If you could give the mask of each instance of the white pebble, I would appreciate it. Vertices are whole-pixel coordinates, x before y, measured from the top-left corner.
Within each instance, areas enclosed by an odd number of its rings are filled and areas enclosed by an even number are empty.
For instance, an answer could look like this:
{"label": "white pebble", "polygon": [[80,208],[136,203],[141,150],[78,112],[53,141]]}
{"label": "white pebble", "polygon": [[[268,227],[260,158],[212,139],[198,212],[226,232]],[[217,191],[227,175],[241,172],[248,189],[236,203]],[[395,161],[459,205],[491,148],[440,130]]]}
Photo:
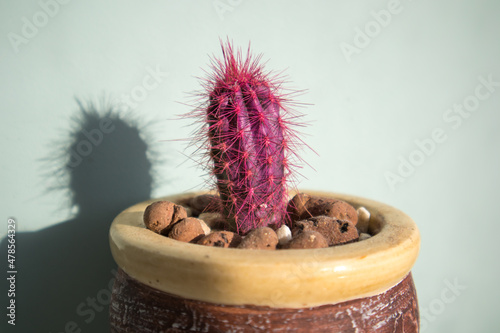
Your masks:
{"label": "white pebble", "polygon": [[358,221],[356,227],[360,233],[367,233],[369,228],[370,215],[371,215],[369,211],[364,207],[360,207],[357,209]]}
{"label": "white pebble", "polygon": [[281,227],[276,230],[276,235],[277,233],[279,243],[280,245],[284,245],[288,243],[292,238],[292,234],[290,228],[286,225],[282,225]]}
{"label": "white pebble", "polygon": [[206,213],[204,213],[200,214],[198,218],[202,220],[210,227],[212,227],[217,223],[224,219],[222,215],[218,213],[208,212]]}
{"label": "white pebble", "polygon": [[364,207],[360,207],[357,209],[358,219],[363,219],[361,220],[368,221],[370,218],[370,212]]}
{"label": "white pebble", "polygon": [[211,230],[211,228],[206,224],[204,220],[200,219],[198,219],[203,230],[205,235],[206,235],[210,234]]}
{"label": "white pebble", "polygon": [[359,241],[362,241],[368,239],[372,237],[370,234],[365,233],[361,233],[359,236]]}

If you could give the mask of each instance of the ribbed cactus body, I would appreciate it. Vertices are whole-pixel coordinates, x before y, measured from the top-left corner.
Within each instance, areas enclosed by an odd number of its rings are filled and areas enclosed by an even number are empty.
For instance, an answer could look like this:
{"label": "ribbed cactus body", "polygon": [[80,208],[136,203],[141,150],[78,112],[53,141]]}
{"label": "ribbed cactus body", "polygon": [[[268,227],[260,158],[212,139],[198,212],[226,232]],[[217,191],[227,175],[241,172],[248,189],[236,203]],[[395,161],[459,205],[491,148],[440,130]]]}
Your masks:
{"label": "ribbed cactus body", "polygon": [[269,75],[264,74],[258,60],[252,60],[249,53],[244,61],[239,53],[235,55],[228,43],[223,49],[224,56],[223,61],[217,61],[214,66],[215,72],[206,84],[209,103],[205,110],[210,157],[213,165],[213,173],[223,205],[223,213],[239,233],[243,234],[254,228],[271,224],[279,226],[288,221],[286,207],[288,200],[287,183],[291,167],[289,159],[293,153],[295,136],[290,129],[291,122],[286,119],[287,110],[284,106],[284,102],[278,91],[280,82],[276,83],[269,79]]}

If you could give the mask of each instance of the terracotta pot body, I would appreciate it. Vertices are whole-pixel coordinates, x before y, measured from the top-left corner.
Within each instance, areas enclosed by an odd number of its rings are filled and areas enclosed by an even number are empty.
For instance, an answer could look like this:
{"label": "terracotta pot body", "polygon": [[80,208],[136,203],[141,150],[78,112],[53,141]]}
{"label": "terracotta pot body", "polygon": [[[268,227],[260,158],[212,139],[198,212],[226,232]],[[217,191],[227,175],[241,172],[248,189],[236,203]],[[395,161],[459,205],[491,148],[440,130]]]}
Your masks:
{"label": "terracotta pot body", "polygon": [[[113,255],[119,266],[119,272],[114,285],[110,312],[112,332],[407,332],[419,332],[419,318],[417,298],[410,271],[419,252],[420,236],[414,222],[399,210],[377,202],[347,195],[314,192],[310,194],[343,199],[356,207],[365,206],[371,213],[369,230],[373,237],[359,242],[330,248],[309,250],[282,250],[270,251],[214,248],[174,241],[145,229],[142,219],[143,211],[151,201],[138,204],[124,211],[114,220],[110,230],[110,242]],[[192,194],[185,194],[161,199],[177,202]]]}

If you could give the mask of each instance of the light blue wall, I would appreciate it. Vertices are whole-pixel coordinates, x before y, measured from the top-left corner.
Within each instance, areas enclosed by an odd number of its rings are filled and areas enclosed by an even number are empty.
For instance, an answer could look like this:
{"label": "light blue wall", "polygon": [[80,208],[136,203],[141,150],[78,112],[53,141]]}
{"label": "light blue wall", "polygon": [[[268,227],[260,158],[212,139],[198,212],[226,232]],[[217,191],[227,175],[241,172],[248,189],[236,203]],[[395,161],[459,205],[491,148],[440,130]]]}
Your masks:
{"label": "light blue wall", "polygon": [[[267,69],[287,70],[293,89],[308,89],[298,101],[313,104],[302,109],[310,123],[305,140],[319,155],[307,151],[302,157],[316,170],[306,167],[299,187],[347,193],[373,198],[400,208],[414,218],[422,232],[422,250],[414,272],[427,332],[493,332],[500,324],[495,308],[500,293],[495,286],[500,271],[495,256],[499,254],[497,203],[499,193],[500,95],[500,6],[498,1],[299,1],[222,0],[212,1],[65,1],[54,7],[55,0],[0,2],[0,55],[1,219],[0,236],[5,236],[7,217],[15,217],[19,231],[37,231],[80,216],[84,200],[93,210],[107,210],[90,199],[118,195],[120,200],[110,200],[109,214],[119,211],[128,202],[149,193],[155,197],[203,187],[203,170],[183,154],[184,143],[172,140],[190,137],[189,121],[172,120],[190,110],[188,93],[200,88],[197,76],[202,76],[211,54],[220,55],[219,39],[228,37],[243,48],[251,41],[253,50],[268,59]],[[73,168],[64,168],[70,149],[76,150],[82,139],[82,120],[73,119],[81,115],[75,97],[81,101],[85,110],[91,102],[100,107],[121,100],[119,115],[110,118],[117,131],[102,134],[102,142],[88,146],[90,162],[81,180],[86,190],[71,197]],[[135,175],[150,171],[143,144],[148,144],[154,182],[141,187]],[[441,298],[454,282],[467,287],[448,303]],[[86,131],[98,130],[98,117],[87,124]],[[97,183],[93,177],[103,169],[110,174]],[[140,187],[142,192],[132,195],[129,184]],[[455,111],[465,102],[472,111]],[[426,142],[427,156],[416,144]],[[402,159],[419,164],[409,168]],[[429,145],[434,134],[440,142]],[[372,37],[361,35],[366,28]],[[133,95],[128,103],[123,95]],[[391,172],[393,185],[386,179]]]}

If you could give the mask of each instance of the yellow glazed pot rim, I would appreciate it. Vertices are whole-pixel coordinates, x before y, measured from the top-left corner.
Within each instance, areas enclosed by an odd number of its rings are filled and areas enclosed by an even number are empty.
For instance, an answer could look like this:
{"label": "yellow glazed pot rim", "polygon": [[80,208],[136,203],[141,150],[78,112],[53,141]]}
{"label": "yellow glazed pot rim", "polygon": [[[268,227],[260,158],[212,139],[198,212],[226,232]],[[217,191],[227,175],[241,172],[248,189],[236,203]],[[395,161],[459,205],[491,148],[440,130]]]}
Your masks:
{"label": "yellow glazed pot rim", "polygon": [[125,210],[116,217],[110,228],[110,244],[113,256],[119,267],[133,278],[156,289],[185,298],[221,304],[266,306],[278,308],[302,308],[336,303],[375,295],[385,291],[400,282],[409,272],[417,258],[420,245],[419,231],[411,218],[396,208],[368,199],[343,194],[303,191],[310,194],[341,199],[357,207],[363,206],[371,212],[370,231],[376,235],[366,240],[341,246],[318,249],[284,250],[271,251],[218,248],[180,242],[154,233],[144,227],[143,212],[150,203],[160,200],[176,201],[201,193],[187,193],[139,203]]}

